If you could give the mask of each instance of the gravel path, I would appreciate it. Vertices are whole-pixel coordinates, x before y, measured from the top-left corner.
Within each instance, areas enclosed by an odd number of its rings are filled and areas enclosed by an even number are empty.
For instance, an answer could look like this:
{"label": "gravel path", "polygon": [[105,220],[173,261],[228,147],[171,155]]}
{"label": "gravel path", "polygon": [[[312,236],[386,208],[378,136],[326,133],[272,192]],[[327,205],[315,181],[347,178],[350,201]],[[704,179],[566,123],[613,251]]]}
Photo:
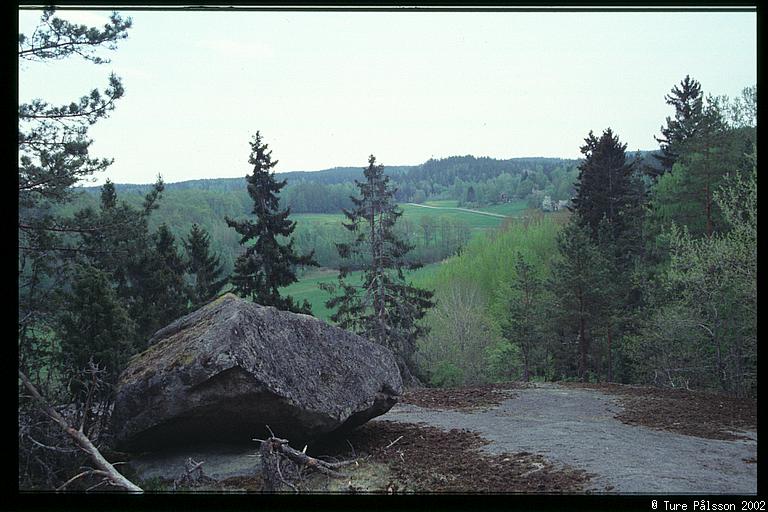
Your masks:
{"label": "gravel path", "polygon": [[501,218],[506,218],[509,217],[505,215],[464,208],[456,207],[439,207],[420,204],[414,203],[406,203],[407,205],[431,209],[450,210],[462,211]]}
{"label": "gravel path", "polygon": [[376,419],[416,423],[421,422],[446,429],[458,428],[476,431],[492,443],[483,448],[494,453],[527,451],[541,454],[553,462],[565,463],[592,473],[593,492],[659,494],[755,494],[757,490],[757,464],[744,462],[757,456],[757,434],[748,431],[749,440],[735,441],[710,440],[624,424],[614,418],[614,414],[622,409],[615,397],[594,390],[565,388],[552,384],[540,384],[533,388],[515,390],[516,398],[505,400],[499,407],[479,412],[442,411],[398,404],[386,414]]}

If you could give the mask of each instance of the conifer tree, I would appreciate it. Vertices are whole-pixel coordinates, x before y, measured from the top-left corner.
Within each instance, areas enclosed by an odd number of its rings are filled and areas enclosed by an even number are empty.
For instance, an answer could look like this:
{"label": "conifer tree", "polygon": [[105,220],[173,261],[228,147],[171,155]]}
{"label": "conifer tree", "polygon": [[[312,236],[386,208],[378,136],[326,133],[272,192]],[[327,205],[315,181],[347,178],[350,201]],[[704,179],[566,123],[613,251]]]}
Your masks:
{"label": "conifer tree", "polygon": [[224,270],[219,255],[210,253],[210,238],[208,233],[197,224],[193,224],[188,236],[183,242],[186,254],[186,267],[189,274],[193,276],[194,282],[191,292],[192,307],[200,306],[215,296],[227,281],[228,277],[221,277]]}
{"label": "conifer tree", "polygon": [[[354,208],[342,211],[348,220],[342,224],[354,237],[351,242],[336,244],[340,257],[348,262],[340,268],[339,285],[342,294],[327,300],[326,307],[337,310],[330,318],[341,327],[351,330],[391,349],[395,355],[406,386],[417,382],[411,371],[416,340],[428,331],[418,322],[433,305],[431,292],[411,286],[405,279],[404,271],[405,267],[418,268],[417,264],[407,264],[406,255],[413,247],[397,237],[393,229],[402,212],[394,202],[395,190],[389,185],[389,177],[385,175],[383,165],[377,165],[375,157],[371,154],[368,167],[364,169],[365,182],[355,181],[361,196],[352,198]],[[352,261],[363,267],[362,281],[358,285],[348,278]],[[335,286],[324,286],[331,294],[337,290]]]}
{"label": "conifer tree", "polygon": [[654,156],[662,166],[661,170],[646,168],[646,172],[655,179],[672,169],[674,163],[678,161],[684,144],[691,138],[717,128],[720,124],[716,110],[709,108],[705,104],[700,82],[687,76],[678,84],[673,87],[670,94],[665,96],[666,103],[675,109],[674,119],[666,117],[666,126],[661,127],[662,138],[656,138],[662,153]]}
{"label": "conifer tree", "polygon": [[502,331],[506,339],[519,347],[523,362],[523,380],[527,382],[530,378],[534,352],[537,348],[537,344],[541,339],[541,327],[543,323],[543,303],[542,298],[543,284],[532,265],[525,261],[521,253],[517,252],[515,267],[516,279],[512,282],[510,293],[507,299],[507,315],[502,324]]}
{"label": "conifer tree", "polygon": [[727,227],[714,196],[727,174],[733,172],[744,173],[749,171],[749,165],[746,156],[753,151],[756,140],[755,128],[748,127],[735,129],[720,129],[697,133],[678,146],[679,156],[671,171],[660,178],[653,192],[653,220],[661,225],[656,227],[659,231],[670,226],[672,222],[681,226],[686,226],[692,235],[709,237]]}
{"label": "conifer tree", "polygon": [[119,203],[114,184],[109,180],[102,186],[100,207],[98,211],[88,208],[76,212],[74,223],[80,227],[78,251],[80,260],[107,273],[115,285],[118,296],[126,308],[133,311],[134,305],[141,311],[137,297],[142,293],[140,289],[143,283],[152,283],[147,274],[153,272],[153,266],[148,264],[150,252],[153,246],[148,223],[150,214],[156,209],[164,187],[162,178],[158,176],[158,180],[145,197],[142,209],[138,209],[123,201]]}
{"label": "conifer tree", "polygon": [[176,247],[175,238],[166,225],[162,224],[152,236],[152,244],[147,252],[137,261],[139,267],[134,269],[134,287],[131,314],[137,321],[141,338],[145,340],[158,330],[187,313],[189,298],[189,291],[185,281],[185,264]]}
{"label": "conifer tree", "polygon": [[558,239],[560,258],[554,262],[550,287],[556,298],[557,310],[568,336],[577,343],[579,356],[578,375],[583,380],[587,380],[588,372],[595,369],[590,356],[593,338],[602,326],[609,301],[609,295],[604,291],[611,277],[606,270],[606,262],[597,245],[592,239],[588,228],[574,219],[565,226]]}
{"label": "conifer tree", "polygon": [[617,238],[629,229],[638,225],[636,217],[642,214],[643,188],[633,173],[632,165],[627,163],[625,154],[626,144],[621,144],[618,137],[608,127],[598,139],[591,130],[580,150],[586,157],[579,167],[578,181],[575,185],[576,193],[571,210],[577,213],[579,222],[589,228],[593,240],[597,239],[598,227],[603,218],[607,220],[614,234]]}
{"label": "conifer tree", "polygon": [[106,181],[102,187],[101,196],[100,194],[101,202],[101,206],[102,210],[110,210],[116,207],[117,203],[117,198],[115,186],[108,177]]}
{"label": "conifer tree", "polygon": [[313,251],[306,255],[296,255],[293,246],[293,239],[281,244],[280,237],[290,237],[297,224],[289,220],[290,208],[280,210],[278,193],[286,185],[286,181],[276,181],[273,169],[279,163],[271,160],[271,152],[263,141],[261,134],[257,131],[251,144],[252,151],[248,162],[254,166],[252,175],[246,176],[248,192],[254,203],[252,212],[256,217],[255,222],[250,220],[238,221],[226,217],[226,223],[241,236],[240,244],[245,246],[245,252],[237,258],[233,275],[231,279],[236,293],[243,297],[249,297],[256,303],[294,312],[311,314],[311,307],[306,300],[297,305],[291,296],[281,297],[279,289],[297,281],[296,266],[317,266]]}
{"label": "conifer tree", "polygon": [[[601,334],[606,343],[606,361],[604,366],[609,379],[613,379],[613,349],[621,335],[631,328],[635,310],[641,306],[642,295],[634,277],[644,253],[643,224],[646,206],[645,187],[631,164],[627,163],[625,154],[626,144],[622,144],[610,129],[606,129],[599,139],[590,131],[581,150],[586,159],[579,167],[580,172],[575,186],[577,194],[573,201],[574,222],[585,228],[590,237],[591,245],[583,245],[584,250],[597,250],[601,263],[600,273],[604,278],[594,291],[599,291],[600,296],[595,298],[595,304],[600,304],[601,318],[592,333],[586,332],[584,336]],[[574,243],[577,239],[575,233],[571,233]],[[586,339],[581,342],[589,344],[590,340]],[[580,244],[567,247],[572,249]],[[599,366],[595,360],[595,370]]]}
{"label": "conifer tree", "polygon": [[[92,141],[87,134],[90,126],[109,115],[124,92],[121,79],[110,74],[106,88],[87,91],[78,99],[55,105],[41,98],[18,104],[18,185],[19,351],[24,370],[34,378],[39,351],[48,338],[56,312],[56,302],[51,299],[53,292],[68,279],[70,258],[79,254],[77,245],[70,243],[83,228],[53,214],[53,206],[66,202],[72,197],[71,186],[78,181],[106,168],[112,160],[95,158],[89,152]],[[115,50],[118,42],[127,36],[132,21],[114,13],[103,27],[90,27],[74,24],[56,16],[54,7],[45,7],[36,28],[26,34],[18,33],[18,56],[21,67],[75,57],[97,64],[108,62],[102,50]],[[58,358],[55,350],[48,355]]]}
{"label": "conifer tree", "polygon": [[[59,314],[58,331],[61,342],[65,374],[69,376],[77,376],[86,368],[88,363],[92,361],[106,371],[106,382],[114,385],[129,356],[134,352],[136,340],[135,333],[136,326],[119,300],[107,273],[89,265],[77,265],[75,271],[71,286],[68,290],[61,292],[61,309]],[[76,392],[82,389],[76,378],[72,380],[71,389]]]}
{"label": "conifer tree", "polygon": [[475,203],[476,201],[476,194],[475,190],[473,186],[470,186],[467,190],[466,194],[466,198],[465,202],[469,204]]}

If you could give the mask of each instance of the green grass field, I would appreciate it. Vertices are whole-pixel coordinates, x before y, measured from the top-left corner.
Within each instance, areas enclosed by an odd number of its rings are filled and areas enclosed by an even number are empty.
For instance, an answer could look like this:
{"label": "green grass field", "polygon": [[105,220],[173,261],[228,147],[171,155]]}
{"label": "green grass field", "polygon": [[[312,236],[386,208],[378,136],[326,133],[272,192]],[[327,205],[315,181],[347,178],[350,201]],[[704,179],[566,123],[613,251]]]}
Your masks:
{"label": "green grass field", "polygon": [[423,217],[431,218],[434,220],[445,218],[464,222],[469,226],[471,230],[485,230],[497,227],[501,225],[503,218],[479,214],[461,210],[428,208],[405,204],[400,205],[404,213],[403,218],[415,223],[419,223]]}
{"label": "green grass field", "polygon": [[[325,307],[325,303],[332,295],[320,289],[320,283],[326,283],[337,284],[338,270],[324,268],[309,270],[304,274],[299,276],[299,282],[280,289],[281,296],[289,295],[299,302],[306,299],[311,305],[313,314],[322,320],[329,321],[332,312]],[[417,285],[438,270],[440,263],[434,263],[413,271],[408,272],[408,279]],[[349,279],[360,280],[362,272],[351,272]]]}
{"label": "green grass field", "polygon": [[[489,216],[462,210],[450,210],[458,207],[458,201],[452,200],[442,200],[438,201],[428,201],[423,204],[434,208],[428,208],[406,204],[399,205],[403,211],[403,219],[417,224],[423,216],[434,219],[449,218],[466,222],[470,229],[486,230],[500,226],[504,219],[500,217]],[[291,219],[301,224],[310,223],[321,225],[339,224],[346,219],[342,213],[337,214],[297,214],[291,215]],[[508,203],[477,208],[478,211],[508,216],[520,216],[527,207],[527,202],[519,200]]]}
{"label": "green grass field", "polygon": [[527,200],[517,200],[511,202],[477,208],[478,210],[486,212],[499,214],[514,217],[522,215],[525,210],[528,209]]}
{"label": "green grass field", "polygon": [[460,201],[454,200],[432,200],[430,201],[426,201],[422,203],[428,206],[443,207],[458,207]]}
{"label": "green grass field", "polygon": [[[404,213],[402,218],[417,225],[424,216],[436,221],[443,217],[465,222],[469,227],[473,238],[482,236],[489,231],[500,226],[505,220],[504,218],[454,209],[458,207],[458,201],[452,200],[426,201],[425,206],[432,206],[437,208],[427,208],[406,204],[399,204]],[[322,269],[310,269],[299,276],[299,282],[281,289],[281,294],[291,296],[300,302],[306,299],[310,304],[314,315],[328,322],[331,312],[324,306],[330,295],[319,288],[321,283],[337,284],[338,270],[325,268]],[[302,224],[310,223],[318,225],[339,225],[345,218],[343,214],[291,214],[291,219]],[[520,217],[527,208],[526,201],[514,201],[514,202],[478,208],[479,211],[514,217]],[[421,286],[438,270],[440,263],[434,263],[408,273],[414,285]],[[355,272],[351,274],[351,279],[360,279],[361,272]]]}

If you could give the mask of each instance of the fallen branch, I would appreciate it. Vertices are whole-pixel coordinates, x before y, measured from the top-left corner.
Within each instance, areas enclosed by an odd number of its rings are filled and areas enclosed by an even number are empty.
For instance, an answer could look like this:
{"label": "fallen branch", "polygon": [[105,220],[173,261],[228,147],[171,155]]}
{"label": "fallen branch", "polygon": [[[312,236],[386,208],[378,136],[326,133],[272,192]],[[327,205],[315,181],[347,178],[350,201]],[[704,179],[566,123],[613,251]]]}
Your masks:
{"label": "fallen branch", "polygon": [[402,434],[401,436],[400,436],[389,444],[383,449],[387,449],[389,448],[399,441],[399,440],[403,438]]}
{"label": "fallen branch", "polygon": [[71,478],[66,482],[57,488],[56,487],[56,491],[60,491],[64,490],[67,486],[75,481],[80,478],[85,476],[96,475],[101,475],[105,477],[106,473],[95,470],[90,469],[82,472]]}
{"label": "fallen branch", "polygon": [[120,474],[102,455],[82,431],[74,428],[54,409],[49,405],[23,372],[19,371],[19,378],[35,400],[39,402],[44,412],[66,432],[72,439],[76,446],[88,454],[97,469],[82,473],[78,475],[59,488],[62,489],[78,478],[90,474],[98,474],[104,476],[108,481],[112,485],[134,493],[143,493],[142,489]]}
{"label": "fallen branch", "polygon": [[183,486],[190,487],[211,479],[204,475],[202,467],[205,461],[195,462],[190,456],[185,463],[185,471],[173,482],[173,489],[175,490]]}
{"label": "fallen branch", "polygon": [[326,475],[336,478],[348,478],[350,475],[336,471],[338,468],[357,463],[357,459],[337,462],[329,462],[309,456],[305,453],[307,447],[302,451],[295,450],[288,445],[288,440],[275,437],[270,429],[271,437],[265,440],[256,440],[261,442],[260,450],[266,491],[273,492],[278,489],[279,483],[284,483],[298,493],[297,488],[285,479],[280,466],[280,459],[286,459],[295,464],[299,469],[299,473],[305,468],[314,469]]}

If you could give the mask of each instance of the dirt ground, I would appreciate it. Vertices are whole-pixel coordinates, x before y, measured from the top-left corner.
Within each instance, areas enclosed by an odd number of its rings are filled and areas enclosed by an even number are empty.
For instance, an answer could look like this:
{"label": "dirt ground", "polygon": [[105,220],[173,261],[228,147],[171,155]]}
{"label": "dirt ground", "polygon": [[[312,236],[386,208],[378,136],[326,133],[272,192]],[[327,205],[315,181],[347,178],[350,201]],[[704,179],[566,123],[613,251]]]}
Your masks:
{"label": "dirt ground", "polygon": [[[702,393],[610,384],[521,384],[513,383],[472,388],[409,390],[390,412],[360,427],[342,439],[310,447],[307,453],[330,461],[357,459],[359,463],[345,468],[345,478],[333,478],[308,471],[295,483],[302,493],[371,493],[448,492],[467,493],[623,493],[750,494],[756,490],[756,402]],[[208,459],[211,465],[220,457],[219,480],[190,491],[261,492],[260,462],[248,455],[224,452],[195,455],[195,460]],[[148,490],[168,490],[169,481],[154,480]],[[241,466],[246,458],[253,469],[237,474],[232,466]],[[225,468],[237,476],[224,477]],[[286,486],[282,492],[294,492]]]}
{"label": "dirt ground", "polygon": [[[429,408],[401,402],[380,419],[412,423],[422,423],[444,429],[470,429],[491,442],[480,450],[492,454],[528,452],[542,455],[551,463],[585,470],[590,476],[586,491],[617,494],[752,494],[756,492],[757,432],[748,428],[735,434],[729,430],[752,421],[735,421],[734,417],[754,415],[757,409],[747,401],[741,406],[724,398],[628,386],[612,386],[613,394],[603,389],[553,383],[533,383],[524,389],[513,390],[515,397],[503,400],[498,406],[481,410],[448,408],[434,400]],[[677,430],[661,429],[666,425]]]}
{"label": "dirt ground", "polygon": [[744,430],[755,430],[757,426],[757,405],[755,400],[738,398],[704,392],[611,384],[566,383],[566,387],[595,389],[608,394],[619,396],[623,411],[615,416],[625,424],[638,425],[709,439],[727,440],[744,439],[737,431]]}
{"label": "dirt ground", "polygon": [[[330,478],[316,473],[304,475],[302,480],[292,480],[301,492],[368,493],[395,494],[417,492],[496,493],[583,493],[590,476],[584,471],[550,463],[543,456],[526,452],[496,455],[484,453],[478,449],[490,442],[474,432],[458,429],[444,430],[430,426],[388,421],[372,420],[344,438],[314,448],[317,456],[321,451],[325,460],[359,460],[358,464],[341,469],[347,476],[341,479]],[[251,476],[233,477],[187,490],[262,492],[263,482],[259,474]],[[294,492],[285,485],[280,492]]]}
{"label": "dirt ground", "polygon": [[524,452],[510,454],[490,455],[477,450],[490,442],[476,433],[468,430],[452,429],[448,431],[429,426],[388,421],[372,421],[352,433],[348,440],[356,451],[370,454],[374,461],[389,465],[394,477],[384,490],[388,492],[440,492],[485,493],[526,492],[545,493],[582,492],[589,477],[584,471],[566,467],[556,467],[540,455]]}
{"label": "dirt ground", "polygon": [[526,388],[527,383],[509,382],[511,383],[492,384],[480,386],[463,388],[415,388],[405,391],[398,403],[414,405],[425,408],[445,410],[481,410],[497,406],[504,400],[515,397],[514,390]]}

